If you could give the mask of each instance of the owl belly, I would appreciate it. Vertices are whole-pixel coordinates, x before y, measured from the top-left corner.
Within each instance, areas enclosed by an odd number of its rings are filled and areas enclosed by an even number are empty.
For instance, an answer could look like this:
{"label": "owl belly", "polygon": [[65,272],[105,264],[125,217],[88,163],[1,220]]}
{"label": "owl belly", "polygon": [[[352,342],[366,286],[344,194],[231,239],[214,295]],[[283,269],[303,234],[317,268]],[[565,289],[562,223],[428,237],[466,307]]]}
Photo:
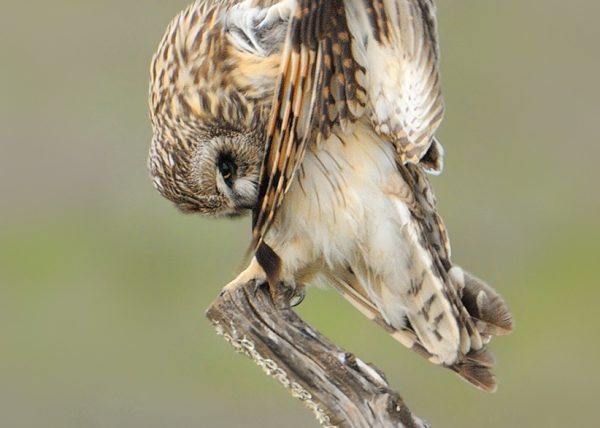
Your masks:
{"label": "owl belly", "polygon": [[390,287],[396,292],[409,287],[412,274],[409,269],[412,264],[412,238],[408,235],[411,218],[408,208],[399,199],[405,185],[396,165],[394,147],[365,127],[357,126],[350,135],[333,135],[325,142],[307,152],[297,177],[285,200],[275,229],[276,237],[273,241],[282,244],[275,247],[283,260],[284,274],[295,277],[307,267],[318,265],[333,271],[350,267],[357,276],[370,300],[383,310],[388,322],[393,325],[400,325],[404,322],[405,308],[403,300],[389,296]]}
{"label": "owl belly", "polygon": [[435,267],[420,226],[408,206],[416,204],[412,188],[404,181],[397,167],[393,145],[382,140],[368,128],[357,125],[352,134],[331,136],[327,141],[307,152],[297,177],[289,191],[269,237],[270,243],[282,259],[282,278],[289,281],[305,282],[307,272],[313,274],[320,271],[331,277],[338,278],[351,272],[361,289],[356,291],[374,305],[385,321],[395,329],[402,329],[409,320],[424,347],[442,363],[451,364],[455,361],[461,341],[458,327],[453,310],[446,295],[444,279]]}

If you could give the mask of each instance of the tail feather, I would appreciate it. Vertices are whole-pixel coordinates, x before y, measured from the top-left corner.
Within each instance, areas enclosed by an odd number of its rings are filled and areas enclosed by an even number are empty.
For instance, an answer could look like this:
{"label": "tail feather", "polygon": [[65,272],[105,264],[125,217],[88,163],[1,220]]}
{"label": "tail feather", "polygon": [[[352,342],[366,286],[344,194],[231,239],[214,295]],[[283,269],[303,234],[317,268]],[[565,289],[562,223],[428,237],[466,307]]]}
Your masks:
{"label": "tail feather", "polygon": [[496,362],[495,356],[487,348],[483,348],[478,351],[473,351],[465,356],[465,359],[474,364],[480,365],[484,367],[493,368]]}
{"label": "tail feather", "polygon": [[[461,325],[461,354],[457,360],[449,365],[441,364],[439,357],[429,352],[409,319],[403,328],[398,328],[391,325],[386,321],[374,303],[369,299],[351,268],[341,272],[329,272],[324,275],[341,292],[344,297],[365,315],[387,330],[394,339],[434,363],[448,368],[456,373],[464,380],[484,391],[493,392],[497,389],[496,380],[492,370],[495,364],[495,358],[486,345],[492,336],[506,334],[512,329],[512,317],[504,301],[492,288],[456,266],[449,270],[449,278],[456,286],[458,294],[462,296],[461,315],[467,314],[473,322],[476,332],[468,332],[467,325]],[[481,335],[482,344],[472,342],[473,338]],[[466,345],[471,345],[466,349]]]}
{"label": "tail feather", "polygon": [[462,289],[462,301],[465,307],[471,316],[475,321],[477,327],[481,334],[485,336],[493,336],[506,335],[512,331],[514,324],[513,318],[506,304],[500,295],[492,288],[481,280],[455,266],[449,272],[453,280],[459,284]]}
{"label": "tail feather", "polygon": [[[456,319],[456,309],[449,300],[444,289],[442,280],[434,275],[431,270],[423,270],[422,280],[418,282],[419,288],[413,290],[413,286],[405,298],[408,306],[415,309],[406,311],[405,315],[422,343],[428,350],[436,355],[441,364],[454,362],[462,347],[470,350],[471,346],[470,335],[461,333],[461,326]],[[394,327],[398,328],[403,326],[394,324]]]}
{"label": "tail feather", "polygon": [[492,353],[488,350],[484,348],[478,351],[474,351],[468,354],[460,361],[449,368],[457,373],[462,378],[480,389],[489,392],[494,392],[497,388],[496,379],[492,371],[495,361]]}

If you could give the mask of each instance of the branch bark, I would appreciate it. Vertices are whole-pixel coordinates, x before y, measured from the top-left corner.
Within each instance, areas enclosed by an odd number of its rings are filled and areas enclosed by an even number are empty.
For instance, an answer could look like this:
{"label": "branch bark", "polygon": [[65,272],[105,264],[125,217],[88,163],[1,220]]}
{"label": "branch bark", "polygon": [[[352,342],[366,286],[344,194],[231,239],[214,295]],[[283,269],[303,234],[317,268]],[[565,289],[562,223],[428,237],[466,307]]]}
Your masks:
{"label": "branch bark", "polygon": [[356,428],[423,428],[429,426],[412,414],[398,393],[390,389],[383,373],[335,345],[303,321],[289,306],[288,302],[273,302],[266,286],[256,286],[253,281],[233,288],[224,289],[207,311],[207,315],[219,334],[232,344],[236,351],[248,356],[269,375],[274,377],[297,398],[313,411],[320,424],[325,427]]}

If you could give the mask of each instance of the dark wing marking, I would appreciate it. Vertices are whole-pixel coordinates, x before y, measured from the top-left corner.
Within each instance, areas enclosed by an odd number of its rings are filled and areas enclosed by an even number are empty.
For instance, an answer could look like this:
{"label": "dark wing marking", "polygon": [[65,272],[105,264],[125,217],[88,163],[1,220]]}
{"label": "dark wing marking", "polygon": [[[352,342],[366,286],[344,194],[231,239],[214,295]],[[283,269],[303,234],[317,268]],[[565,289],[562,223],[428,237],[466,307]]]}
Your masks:
{"label": "dark wing marking", "polygon": [[259,191],[259,205],[253,219],[253,247],[258,248],[268,230],[302,160],[309,143],[328,137],[334,125],[344,127],[361,117],[366,104],[366,92],[364,86],[364,68],[355,61],[353,54],[353,39],[349,31],[343,0],[299,0],[291,21],[282,58],[281,70],[274,98],[267,134],[267,144],[261,172]]}

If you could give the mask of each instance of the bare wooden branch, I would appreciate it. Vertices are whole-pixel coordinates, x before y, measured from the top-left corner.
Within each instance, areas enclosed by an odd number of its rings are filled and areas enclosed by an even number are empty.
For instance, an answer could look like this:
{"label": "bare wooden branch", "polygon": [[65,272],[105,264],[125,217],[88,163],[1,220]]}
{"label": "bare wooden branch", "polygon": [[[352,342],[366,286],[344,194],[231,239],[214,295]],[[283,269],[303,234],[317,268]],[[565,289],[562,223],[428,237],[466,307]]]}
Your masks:
{"label": "bare wooden branch", "polygon": [[274,377],[296,397],[305,403],[313,412],[322,426],[348,428],[421,428],[429,426],[412,414],[398,393],[390,389],[384,375],[376,368],[361,361],[351,354],[341,349],[305,323],[284,301],[274,304],[265,285],[258,287],[251,282],[237,287],[225,289],[207,311],[207,316],[220,334],[239,352],[248,356],[269,375]]}

